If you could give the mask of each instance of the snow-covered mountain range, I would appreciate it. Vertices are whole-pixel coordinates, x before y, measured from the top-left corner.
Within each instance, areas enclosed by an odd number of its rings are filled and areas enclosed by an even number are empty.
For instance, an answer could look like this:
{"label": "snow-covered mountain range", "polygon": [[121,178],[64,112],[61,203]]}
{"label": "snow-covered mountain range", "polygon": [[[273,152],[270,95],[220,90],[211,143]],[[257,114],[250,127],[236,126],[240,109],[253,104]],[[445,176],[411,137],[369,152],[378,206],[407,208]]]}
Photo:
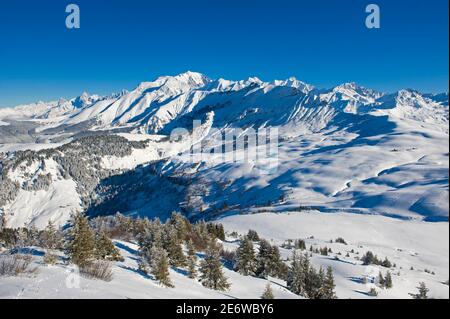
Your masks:
{"label": "snow-covered mountain range", "polygon": [[[409,89],[387,94],[348,83],[329,89],[319,89],[293,78],[282,81],[264,82],[256,78],[239,81],[215,80],[199,73],[188,72],[175,76],[167,76],[139,84],[134,90],[108,96],[83,94],[75,99],[19,106],[12,109],[0,109],[0,208],[11,225],[43,227],[50,219],[63,225],[72,211],[85,210],[92,215],[121,213],[165,217],[174,210],[180,210],[192,218],[212,218],[228,214],[268,211],[281,211],[308,208],[324,212],[342,211],[367,214],[378,214],[406,219],[448,220],[448,157],[449,125],[448,94],[425,94]],[[210,147],[218,144],[218,136],[234,128],[245,130],[261,128],[278,128],[277,169],[269,174],[261,174],[271,157],[255,162],[216,161],[212,155],[194,163],[183,154],[196,144]],[[174,141],[167,138],[175,128],[186,128],[190,137]],[[193,129],[192,120],[201,120],[201,126]]]}

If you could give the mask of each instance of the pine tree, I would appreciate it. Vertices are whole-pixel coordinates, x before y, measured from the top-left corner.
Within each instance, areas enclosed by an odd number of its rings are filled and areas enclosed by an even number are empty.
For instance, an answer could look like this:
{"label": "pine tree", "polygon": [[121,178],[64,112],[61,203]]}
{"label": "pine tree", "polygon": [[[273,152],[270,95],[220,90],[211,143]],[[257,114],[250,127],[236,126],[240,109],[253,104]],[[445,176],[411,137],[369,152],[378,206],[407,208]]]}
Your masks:
{"label": "pine tree", "polygon": [[303,280],[304,294],[302,294],[306,297],[310,297],[310,298],[314,295],[313,288],[314,290],[313,281],[315,274],[315,270],[311,270],[310,260],[307,254],[304,255],[301,255],[300,259],[301,263],[301,269]]}
{"label": "pine tree", "polygon": [[269,300],[274,299],[274,297],[272,289],[269,283],[268,283],[261,297],[261,299],[265,300]]}
{"label": "pine tree", "polygon": [[205,287],[212,289],[226,291],[230,286],[222,270],[222,266],[220,258],[220,250],[216,243],[211,243],[208,247],[205,253],[205,257],[202,261],[200,265],[200,280]]}
{"label": "pine tree", "polygon": [[385,280],[381,272],[381,271],[379,272],[378,281],[380,286],[383,287],[385,286]]}
{"label": "pine tree", "polygon": [[296,240],[294,245],[295,249],[302,250],[306,250],[306,244],[304,240],[300,239],[299,239],[297,240]]}
{"label": "pine tree", "polygon": [[322,299],[321,290],[323,284],[324,276],[323,270],[324,269],[320,268],[319,274],[314,267],[309,267],[309,271],[306,278],[307,278],[305,288],[305,296],[310,299]]}
{"label": "pine tree", "polygon": [[280,252],[278,247],[274,245],[274,246],[271,247],[269,258],[270,263],[269,264],[269,275],[280,278],[285,278],[287,274],[287,268],[286,264],[282,261]]}
{"label": "pine tree", "polygon": [[27,233],[26,245],[29,246],[35,246],[39,244],[39,231],[34,224],[29,228],[29,229]]}
{"label": "pine tree", "polygon": [[188,269],[188,277],[192,279],[196,278],[197,274],[196,266],[197,264],[197,257],[192,240],[190,240],[187,245],[188,251],[187,265]]}
{"label": "pine tree", "polygon": [[178,239],[180,242],[185,241],[186,238],[188,234],[188,227],[189,223],[186,218],[179,213],[175,212],[173,212],[168,222],[176,230]]}
{"label": "pine tree", "polygon": [[385,281],[385,285],[384,283],[385,288],[389,289],[393,287],[393,283],[391,273],[388,271],[386,275]]}
{"label": "pine tree", "polygon": [[255,230],[249,230],[247,235],[248,239],[250,239],[252,241],[259,241],[260,239],[259,235],[258,234]]}
{"label": "pine tree", "polygon": [[381,264],[382,266],[387,268],[391,268],[392,266],[391,262],[389,261],[387,257],[386,256],[384,260]]}
{"label": "pine tree", "polygon": [[420,282],[422,283],[419,283],[419,287],[417,287],[418,291],[418,294],[414,294],[413,297],[415,299],[428,299],[428,294],[429,290],[424,282]]}
{"label": "pine tree", "polygon": [[236,252],[236,258],[235,269],[241,274],[245,276],[254,275],[256,268],[256,259],[252,241],[245,237],[241,241],[241,242]]}
{"label": "pine tree", "polygon": [[58,245],[59,240],[57,231],[54,225],[51,220],[49,220],[47,225],[43,232],[42,231],[41,240],[42,244],[45,249],[45,253],[44,258],[43,260],[45,264],[53,265],[56,264],[58,258],[54,252],[53,251]]}
{"label": "pine tree", "polygon": [[323,269],[324,268],[320,267],[319,272],[317,276],[317,282],[319,285],[316,291],[315,298],[316,299],[327,299],[326,296],[325,278],[325,274]]}
{"label": "pine tree", "polygon": [[0,232],[1,232],[5,229],[7,228],[7,224],[6,213],[3,212],[0,217]]}
{"label": "pine tree", "polygon": [[216,224],[216,234],[217,238],[223,241],[225,240],[225,233],[224,226],[221,224]]}
{"label": "pine tree", "polygon": [[361,259],[364,265],[367,265],[374,264],[376,260],[376,257],[371,251],[367,251],[366,253]]}
{"label": "pine tree", "polygon": [[102,259],[112,261],[122,261],[124,260],[119,251],[114,245],[112,241],[109,239],[104,231],[100,231],[102,232],[96,234],[95,241],[95,257],[98,259]]}
{"label": "pine tree", "polygon": [[54,249],[57,247],[58,243],[58,236],[57,231],[52,221],[50,220],[49,220],[47,225],[42,234],[42,243],[45,248],[50,249]]}
{"label": "pine tree", "polygon": [[263,278],[267,278],[271,273],[272,269],[272,265],[271,256],[273,252],[272,247],[268,241],[264,239],[263,239],[261,240],[260,241],[260,245],[258,254],[256,259],[257,263],[256,270],[256,275],[259,277]]}
{"label": "pine tree", "polygon": [[88,265],[92,260],[94,256],[95,250],[95,244],[93,231],[89,225],[87,218],[80,213],[77,214],[72,217],[72,227],[70,231],[70,239],[68,245],[68,253],[72,262],[77,265],[81,267]]}
{"label": "pine tree", "polygon": [[164,249],[155,246],[151,250],[150,256],[151,260],[150,264],[152,273],[157,281],[158,281],[163,285],[167,287],[174,287],[173,283],[171,282],[169,270],[169,261],[167,253]]}
{"label": "pine tree", "polygon": [[287,279],[287,286],[290,291],[296,294],[300,295],[304,295],[305,291],[306,274],[310,271],[308,267],[308,272],[304,272],[305,265],[305,261],[303,260],[304,256],[299,256],[295,250],[291,259],[291,263],[288,274]]}
{"label": "pine tree", "polygon": [[164,246],[165,250],[167,251],[171,266],[176,267],[182,267],[186,266],[186,258],[183,252],[182,246],[180,241],[179,241],[176,229],[170,226],[171,227],[166,227],[165,241]]}
{"label": "pine tree", "polygon": [[327,270],[325,278],[323,282],[323,289],[324,293],[323,298],[326,299],[336,299],[335,286],[333,271],[331,267],[328,267]]}

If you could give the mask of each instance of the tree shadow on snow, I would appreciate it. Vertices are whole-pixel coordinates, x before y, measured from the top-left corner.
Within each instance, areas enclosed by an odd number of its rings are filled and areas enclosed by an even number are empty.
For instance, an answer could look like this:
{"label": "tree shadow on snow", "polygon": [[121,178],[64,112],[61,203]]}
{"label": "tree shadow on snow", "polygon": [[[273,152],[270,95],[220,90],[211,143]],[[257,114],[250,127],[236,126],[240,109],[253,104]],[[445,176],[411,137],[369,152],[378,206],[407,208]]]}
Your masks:
{"label": "tree shadow on snow", "polygon": [[120,249],[124,250],[133,255],[137,255],[139,254],[138,251],[130,247],[119,242],[115,242],[115,246]]}
{"label": "tree shadow on snow", "polygon": [[140,275],[146,279],[152,280],[156,280],[155,279],[154,277],[139,270],[131,267],[127,266],[120,265],[119,267],[125,270],[130,271],[139,275]]}

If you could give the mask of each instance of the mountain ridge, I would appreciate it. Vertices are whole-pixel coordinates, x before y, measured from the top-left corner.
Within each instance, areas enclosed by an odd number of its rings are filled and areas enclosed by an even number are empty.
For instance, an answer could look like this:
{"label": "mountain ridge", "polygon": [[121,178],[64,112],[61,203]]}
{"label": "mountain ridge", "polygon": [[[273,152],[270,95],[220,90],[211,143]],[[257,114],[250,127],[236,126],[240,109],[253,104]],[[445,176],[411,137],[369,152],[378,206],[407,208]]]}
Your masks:
{"label": "mountain ridge", "polygon": [[[176,207],[191,219],[214,218],[226,214],[293,210],[307,206],[323,212],[345,211],[361,214],[377,214],[399,218],[448,222],[448,94],[431,95],[408,89],[389,94],[368,89],[353,83],[346,83],[330,89],[319,89],[293,78],[283,81],[264,82],[256,78],[237,81],[211,79],[199,73],[188,72],[173,77],[164,75],[151,82],[142,82],[134,90],[103,97],[84,93],[78,98],[48,103],[39,103],[7,110],[0,110],[0,188],[4,195],[0,199],[0,211],[5,212],[16,226],[35,224],[45,225],[48,219],[55,219],[63,223],[72,212],[82,210],[94,215],[111,214],[117,211],[142,216],[168,216]],[[242,133],[261,128],[278,130],[276,154],[268,156],[260,147],[251,147],[261,160],[245,162],[220,159],[212,153],[205,152],[199,160],[193,160],[187,153],[194,147],[209,150],[226,148],[222,136],[240,129]],[[171,141],[170,136],[175,129],[183,129],[196,138]],[[128,145],[134,141],[147,141],[148,147],[130,149]],[[115,135],[124,138],[115,147],[110,141]],[[110,145],[106,154],[94,145]],[[79,159],[73,156],[79,149],[78,142],[83,144]],[[201,125],[195,133],[193,123],[196,119]],[[66,156],[71,159],[68,164],[62,159]],[[275,170],[269,169],[275,161]]]}

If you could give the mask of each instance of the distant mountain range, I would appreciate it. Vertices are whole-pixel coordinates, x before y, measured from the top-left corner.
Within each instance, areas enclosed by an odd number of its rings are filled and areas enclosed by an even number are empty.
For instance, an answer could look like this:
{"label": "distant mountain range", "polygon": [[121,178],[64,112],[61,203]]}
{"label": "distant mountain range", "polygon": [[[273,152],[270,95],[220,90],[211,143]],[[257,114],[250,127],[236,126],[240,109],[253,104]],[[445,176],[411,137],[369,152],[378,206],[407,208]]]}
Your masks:
{"label": "distant mountain range", "polygon": [[[326,212],[339,211],[385,215],[402,218],[424,218],[431,221],[448,220],[448,142],[449,124],[448,93],[425,94],[409,89],[387,94],[348,83],[329,89],[319,89],[293,78],[282,81],[264,82],[256,78],[238,81],[214,80],[199,73],[188,72],[175,76],[161,77],[152,82],[143,82],[130,92],[125,91],[109,96],[83,94],[77,98],[46,103],[40,102],[11,109],[0,109],[0,153],[2,177],[0,181],[0,208],[14,225],[45,225],[49,218],[63,224],[74,210],[84,210],[93,215],[121,212],[149,216],[166,216],[173,210],[180,210],[192,218],[212,218],[225,214],[273,210],[280,211],[307,207]],[[180,153],[190,149],[193,143],[168,141],[167,137],[174,128],[186,128],[192,131],[192,120],[201,120],[197,143],[204,145],[217,143],[217,135],[211,133],[211,128],[224,132],[233,128],[278,128],[280,136],[278,146],[279,168],[271,174],[259,174],[265,163],[216,162],[207,158],[197,163],[188,162]]]}

